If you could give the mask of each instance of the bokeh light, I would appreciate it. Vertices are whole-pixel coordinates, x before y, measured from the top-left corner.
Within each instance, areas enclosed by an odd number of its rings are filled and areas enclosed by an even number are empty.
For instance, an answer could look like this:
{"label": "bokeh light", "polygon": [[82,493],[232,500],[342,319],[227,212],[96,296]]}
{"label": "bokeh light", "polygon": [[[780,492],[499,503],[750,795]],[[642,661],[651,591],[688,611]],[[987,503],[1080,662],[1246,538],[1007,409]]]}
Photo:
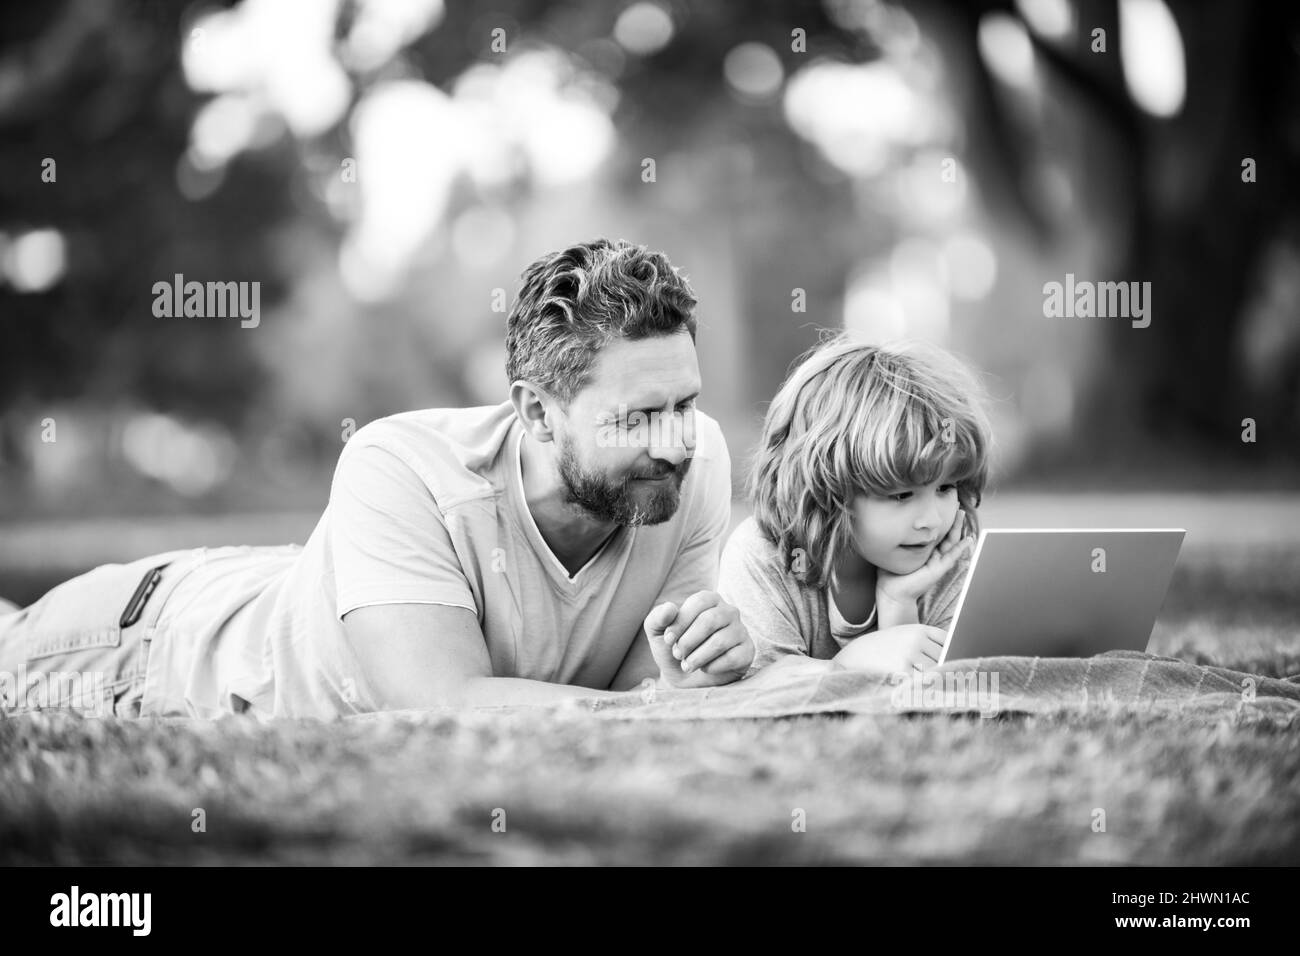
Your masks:
{"label": "bokeh light", "polygon": [[981,18],[978,27],[978,47],[981,58],[989,71],[1007,85],[1025,91],[1034,89],[1034,74],[1035,58],[1031,41],[1023,23],[1011,15],[999,12],[987,14]]}
{"label": "bokeh light", "polygon": [[664,7],[656,3],[646,2],[636,2],[624,9],[617,18],[613,31],[614,39],[633,55],[646,56],[659,51],[671,41],[674,30],[672,17]]}
{"label": "bokeh light", "polygon": [[121,448],[125,460],[143,475],[166,483],[179,494],[189,497],[202,495],[223,481],[229,474],[237,457],[237,447],[228,432],[216,425],[191,425],[169,415],[150,412],[131,415],[122,431]]}
{"label": "bokeh light", "polygon": [[1174,116],[1181,110],[1186,92],[1186,71],[1183,45],[1176,21],[1167,5],[1161,0],[1119,0],[1121,40],[1120,49],[1122,67],[1126,86],[1135,103],[1151,115],[1164,118]]}
{"label": "bokeh light", "polygon": [[38,293],[45,292],[59,282],[65,273],[67,256],[65,239],[58,230],[48,228],[28,231],[17,235],[5,244],[3,258],[3,271],[10,284],[20,293]]}
{"label": "bokeh light", "polygon": [[724,59],[723,68],[725,78],[732,91],[747,101],[763,101],[771,98],[779,91],[784,75],[784,69],[774,50],[765,44],[751,42],[738,45],[730,50]]}

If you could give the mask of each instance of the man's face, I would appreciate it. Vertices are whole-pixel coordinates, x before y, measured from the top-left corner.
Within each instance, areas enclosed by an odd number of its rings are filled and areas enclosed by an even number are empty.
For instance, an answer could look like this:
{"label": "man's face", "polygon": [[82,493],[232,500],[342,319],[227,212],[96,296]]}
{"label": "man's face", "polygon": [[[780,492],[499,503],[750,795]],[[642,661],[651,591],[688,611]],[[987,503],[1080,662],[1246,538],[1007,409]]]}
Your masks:
{"label": "man's face", "polygon": [[694,407],[701,385],[695,346],[688,332],[636,340],[616,339],[601,349],[593,366],[590,384],[575,396],[556,435],[559,468],[570,502],[597,519],[622,525],[657,524],[671,519],[679,506],[681,485],[688,471],[695,444]]}

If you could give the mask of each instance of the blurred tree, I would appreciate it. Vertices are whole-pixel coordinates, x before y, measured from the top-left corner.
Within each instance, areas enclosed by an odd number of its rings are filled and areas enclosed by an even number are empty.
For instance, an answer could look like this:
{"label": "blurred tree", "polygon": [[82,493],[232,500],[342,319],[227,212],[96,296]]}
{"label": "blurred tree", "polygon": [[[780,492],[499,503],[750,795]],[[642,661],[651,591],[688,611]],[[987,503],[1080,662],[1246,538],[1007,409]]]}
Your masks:
{"label": "blurred tree", "polygon": [[[1086,278],[1151,281],[1154,321],[1145,329],[1109,322],[1108,370],[1086,393],[1080,430],[1072,437],[1070,463],[1094,460],[1098,453],[1128,455],[1171,444],[1220,457],[1295,461],[1300,454],[1300,336],[1291,334],[1275,380],[1257,381],[1248,369],[1245,319],[1251,297],[1260,294],[1267,251],[1278,242],[1300,250],[1300,40],[1300,7],[1266,2],[1173,4],[1172,11],[1184,49],[1186,94],[1181,111],[1169,118],[1151,116],[1138,107],[1126,87],[1121,56],[1124,41],[1119,0],[1070,0],[1077,28],[1065,45],[1044,38],[1022,15],[1031,5],[1002,0],[956,1],[919,7],[956,27],[957,61],[966,64],[973,112],[968,121],[978,178],[1045,243],[1060,242],[1079,222],[1053,221],[1032,172],[1066,125],[1083,128],[1088,162],[1074,183],[1082,209],[1102,209],[1113,221],[1110,275]],[[992,14],[1011,16],[1025,24],[1051,106],[1035,124],[1014,108],[976,52],[980,19]],[[1261,438],[1257,447],[1240,443],[1241,419],[1256,418]],[[1106,30],[1106,53],[1093,51],[1094,28]],[[1253,157],[1259,176],[1244,183],[1242,162]],[[1281,319],[1295,328],[1300,314]]]}
{"label": "blurred tree", "polygon": [[[1109,373],[1086,397],[1084,428],[1073,446],[1092,456],[1177,434],[1219,452],[1245,416],[1256,418],[1271,447],[1294,458],[1300,443],[1294,336],[1282,379],[1258,389],[1242,362],[1243,321],[1266,245],[1298,232],[1296,178],[1300,152],[1300,47],[1296,6],[1267,3],[1179,4],[1174,10],[1186,55],[1186,103],[1177,117],[1156,120],[1137,109],[1124,87],[1118,0],[1065,0],[1079,27],[1069,44],[1048,41],[1028,27],[1048,108],[1032,115],[1016,109],[979,54],[979,23],[991,13],[1025,21],[1026,2],[930,0],[909,6],[925,35],[938,43],[965,109],[969,156],[986,202],[1044,244],[1064,242],[1074,224],[1053,217],[1035,175],[1064,127],[1081,128],[1088,160],[1073,185],[1082,207],[1100,209],[1116,279],[1151,280],[1156,313],[1149,329],[1110,326]],[[208,320],[154,318],[151,285],[181,272],[189,279],[261,280],[264,311],[295,279],[275,245],[290,219],[337,239],[343,230],[302,188],[303,169],[326,153],[348,156],[346,119],[308,144],[287,138],[234,158],[219,189],[204,198],[186,199],[176,180],[200,97],[188,90],[178,62],[184,5],[158,0],[67,0],[8,9],[0,57],[0,232],[52,227],[67,239],[69,274],[46,292],[24,294],[0,285],[0,401],[132,398],[148,405],[239,426],[265,392],[265,374],[245,334]],[[739,109],[722,80],[721,62],[735,44],[756,39],[776,52],[788,77],[811,58],[790,50],[791,25],[805,29],[810,53],[862,63],[882,55],[869,30],[845,28],[851,7],[866,17],[877,4],[863,0],[796,3],[674,0],[672,42],[609,71],[621,95],[616,115],[623,169],[647,155],[694,164],[699,207],[681,209],[683,218],[720,213],[738,251],[750,405],[769,397],[790,361],[831,317],[850,265],[887,246],[890,223],[863,222],[852,202],[852,182],[808,176],[809,145],[792,134],[778,104]],[[445,89],[470,65],[489,56],[490,27],[589,57],[593,40],[607,42],[621,9],[598,1],[500,0],[489,13],[471,4],[450,4],[437,26],[377,68],[349,71],[354,105],[374,83],[416,74]],[[807,285],[813,308],[806,317],[784,309],[793,285]],[[1091,26],[1108,29],[1109,53],[1090,51]],[[343,36],[360,5],[346,0],[335,31]],[[336,415],[320,423],[322,447],[335,447]],[[1259,181],[1242,183],[1240,161],[1255,158]],[[44,158],[57,160],[57,182],[40,181]],[[816,254],[791,277],[792,255],[810,249]],[[1013,277],[1030,286],[1059,277]]]}
{"label": "blurred tree", "polygon": [[[235,424],[256,400],[263,379],[246,337],[224,323],[191,318],[154,318],[152,285],[181,273],[191,280],[260,280],[263,310],[275,301],[284,281],[268,270],[268,242],[277,222],[289,212],[285,186],[294,158],[290,149],[249,157],[232,170],[220,193],[192,202],[177,187],[178,159],[184,154],[196,102],[180,75],[178,57],[182,4],[141,0],[66,0],[7,8],[0,57],[0,229],[14,236],[27,229],[53,228],[65,238],[68,274],[44,292],[24,293],[0,284],[0,407],[20,397],[40,402],[76,398],[98,402],[129,397],[154,407]],[[46,157],[55,161],[55,181],[41,180]]]}

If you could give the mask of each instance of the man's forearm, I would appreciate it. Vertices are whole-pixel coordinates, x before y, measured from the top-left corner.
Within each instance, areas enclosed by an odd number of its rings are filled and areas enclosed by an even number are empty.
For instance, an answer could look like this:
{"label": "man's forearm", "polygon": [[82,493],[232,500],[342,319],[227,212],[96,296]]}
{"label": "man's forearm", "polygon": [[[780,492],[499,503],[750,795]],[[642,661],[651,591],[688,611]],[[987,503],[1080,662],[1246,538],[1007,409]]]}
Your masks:
{"label": "man's forearm", "polygon": [[580,698],[604,698],[618,696],[613,692],[571,685],[555,684],[541,681],[519,678],[475,677],[465,682],[453,704],[458,707],[545,704]]}

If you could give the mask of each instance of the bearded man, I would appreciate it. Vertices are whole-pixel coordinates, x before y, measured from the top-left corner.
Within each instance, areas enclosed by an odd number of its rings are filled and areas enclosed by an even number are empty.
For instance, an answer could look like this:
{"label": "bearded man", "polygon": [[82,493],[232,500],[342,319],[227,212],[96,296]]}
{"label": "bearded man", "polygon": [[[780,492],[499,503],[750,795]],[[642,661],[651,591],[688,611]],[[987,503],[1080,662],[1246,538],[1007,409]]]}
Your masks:
{"label": "bearded man", "polygon": [[200,548],[105,565],[57,586],[29,608],[0,613],[0,671],[16,674],[3,705],[12,711],[70,705],[57,674],[97,674],[95,708],[121,716],[333,717],[379,710],[540,703],[618,693],[654,679],[661,687],[701,687],[743,678],[755,651],[736,610],[715,593],[721,544],[730,522],[730,458],[718,424],[696,408],[701,382],[695,344],[695,294],[665,256],[626,242],[599,239],[544,256],[527,269],[506,326],[508,399],[495,406],[410,411],[371,422],[349,438],[336,466],[328,505],[305,546]]}

